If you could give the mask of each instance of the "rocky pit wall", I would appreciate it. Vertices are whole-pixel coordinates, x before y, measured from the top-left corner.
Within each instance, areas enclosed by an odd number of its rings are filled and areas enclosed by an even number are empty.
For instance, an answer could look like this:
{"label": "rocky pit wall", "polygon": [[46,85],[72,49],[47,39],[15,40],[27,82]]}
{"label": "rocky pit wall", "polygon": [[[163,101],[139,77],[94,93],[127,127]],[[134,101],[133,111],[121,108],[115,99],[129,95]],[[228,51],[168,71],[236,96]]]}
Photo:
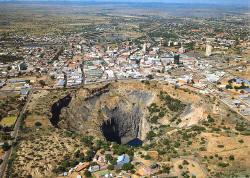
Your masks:
{"label": "rocky pit wall", "polygon": [[[152,102],[155,96],[151,92],[142,90],[131,90],[113,88],[109,86],[104,86],[104,87],[91,92],[86,96],[79,95],[79,91],[71,95],[70,101],[66,99],[66,103],[62,105],[63,98],[52,106],[59,106],[52,111],[52,115],[51,122],[57,125],[56,126],[83,134],[88,134],[96,136],[105,137],[107,140],[125,144],[130,141],[137,138],[144,140],[150,128],[149,124],[146,119],[147,115],[147,108]],[[53,111],[57,111],[54,114]]]}

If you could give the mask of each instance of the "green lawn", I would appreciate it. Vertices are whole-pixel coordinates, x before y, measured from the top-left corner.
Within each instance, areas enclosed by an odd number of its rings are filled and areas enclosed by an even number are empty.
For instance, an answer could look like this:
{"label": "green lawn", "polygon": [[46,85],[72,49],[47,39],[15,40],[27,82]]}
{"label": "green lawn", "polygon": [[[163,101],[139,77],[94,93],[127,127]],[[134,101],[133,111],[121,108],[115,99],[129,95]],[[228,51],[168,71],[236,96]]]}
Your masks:
{"label": "green lawn", "polygon": [[15,124],[17,117],[15,116],[9,116],[4,118],[0,121],[0,125],[3,126],[8,126],[9,127]]}

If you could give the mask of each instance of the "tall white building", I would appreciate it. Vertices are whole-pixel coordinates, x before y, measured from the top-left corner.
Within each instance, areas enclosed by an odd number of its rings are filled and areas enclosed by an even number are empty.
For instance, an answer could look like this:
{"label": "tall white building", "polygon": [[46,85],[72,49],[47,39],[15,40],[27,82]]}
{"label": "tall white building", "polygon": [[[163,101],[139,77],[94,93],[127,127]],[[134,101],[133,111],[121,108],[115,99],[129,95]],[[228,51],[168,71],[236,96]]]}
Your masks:
{"label": "tall white building", "polygon": [[207,43],[206,48],[205,56],[211,56],[212,52],[212,47],[209,43],[208,45]]}
{"label": "tall white building", "polygon": [[147,45],[148,44],[144,43],[143,48],[143,49],[144,54],[147,50]]}

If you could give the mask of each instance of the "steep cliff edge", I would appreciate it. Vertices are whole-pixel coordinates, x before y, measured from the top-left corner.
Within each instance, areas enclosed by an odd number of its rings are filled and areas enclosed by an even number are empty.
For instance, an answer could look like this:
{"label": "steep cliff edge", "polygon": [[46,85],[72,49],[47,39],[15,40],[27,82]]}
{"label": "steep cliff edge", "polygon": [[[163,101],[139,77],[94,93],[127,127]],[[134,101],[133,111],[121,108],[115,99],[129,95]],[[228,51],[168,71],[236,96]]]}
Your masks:
{"label": "steep cliff edge", "polygon": [[147,117],[147,106],[151,104],[155,95],[146,90],[142,90],[111,87],[109,86],[104,86],[103,88],[87,91],[88,92],[81,90],[72,95],[70,103],[65,107],[60,108],[61,113],[57,123],[58,127],[78,132],[78,133],[95,135],[100,137],[104,136],[107,140],[119,143],[126,143],[136,138],[142,139],[143,140],[150,127],[145,118]]}

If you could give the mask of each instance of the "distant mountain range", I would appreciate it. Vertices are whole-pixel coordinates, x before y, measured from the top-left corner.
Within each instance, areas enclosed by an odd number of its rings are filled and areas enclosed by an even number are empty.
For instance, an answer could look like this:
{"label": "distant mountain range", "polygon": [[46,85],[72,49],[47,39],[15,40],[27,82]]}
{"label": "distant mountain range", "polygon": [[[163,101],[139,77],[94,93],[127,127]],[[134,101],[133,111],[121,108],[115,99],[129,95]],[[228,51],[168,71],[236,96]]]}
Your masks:
{"label": "distant mountain range", "polygon": [[144,3],[142,2],[151,3],[176,3],[201,4],[212,4],[231,5],[247,5],[250,9],[250,0],[135,0],[94,0],[95,1],[88,0],[0,0],[0,2],[40,2],[54,2],[52,3],[58,2],[62,3],[63,2],[92,2],[90,3],[99,2],[113,2],[117,3],[121,2],[134,3]]}

